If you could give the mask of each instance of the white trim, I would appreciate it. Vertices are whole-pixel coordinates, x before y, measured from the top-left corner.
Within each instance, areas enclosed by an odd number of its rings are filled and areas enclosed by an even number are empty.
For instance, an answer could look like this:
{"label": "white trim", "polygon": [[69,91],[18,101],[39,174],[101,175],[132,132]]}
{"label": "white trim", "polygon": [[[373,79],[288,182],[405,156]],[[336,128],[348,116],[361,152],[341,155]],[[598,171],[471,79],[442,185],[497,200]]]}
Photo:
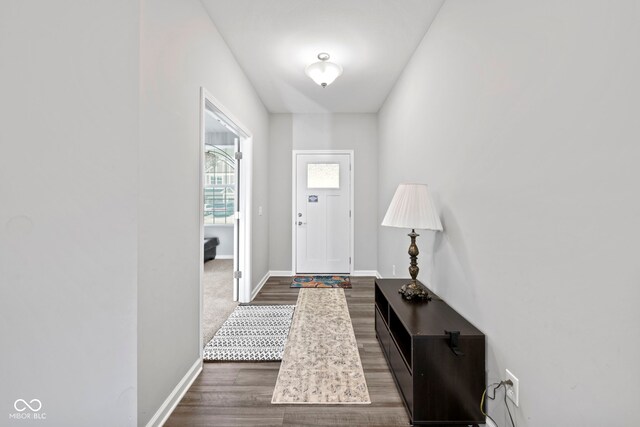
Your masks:
{"label": "white trim", "polygon": [[203,327],[202,329],[204,307],[203,298],[204,289],[203,288],[204,266],[204,231],[205,227],[204,222],[204,182],[205,178],[204,169],[205,158],[204,154],[206,138],[205,126],[206,104],[207,91],[201,86],[200,97],[200,124],[199,132],[200,136],[199,147],[199,193],[197,205],[199,222],[199,255],[196,261],[198,263],[199,285],[199,315],[198,319],[199,335],[199,360],[203,361]]}
{"label": "white trim", "polygon": [[295,274],[297,267],[296,268],[297,262],[297,237],[296,233],[297,233],[296,227],[297,215],[296,209],[297,205],[297,156],[298,150],[292,150],[292,187],[291,220],[292,233],[291,234],[292,241],[291,248],[291,258],[292,260],[291,265],[292,273]]}
{"label": "white trim", "polygon": [[[257,295],[266,283],[271,277],[293,277],[294,275],[293,271],[277,270],[272,270],[267,272],[257,285],[255,289],[251,293],[251,300],[253,300]],[[356,277],[375,277],[379,279],[382,278],[379,272],[375,270],[358,270],[351,273],[351,276]]]}
{"label": "white trim", "polygon": [[[240,251],[237,257],[232,257],[234,261],[234,270],[242,270],[242,276],[238,281],[238,302],[247,303],[251,301],[251,230],[252,194],[253,136],[249,129],[245,126],[210,93],[205,88],[201,86],[201,106],[202,110],[201,117],[201,142],[200,153],[201,159],[200,164],[201,170],[200,195],[203,191],[204,181],[204,150],[205,140],[204,123],[206,111],[206,100],[215,108],[214,113],[239,135],[243,157],[240,172],[240,189],[239,193],[240,215],[239,241]],[[204,237],[203,198],[199,197],[199,208],[201,212],[201,241]],[[203,271],[201,270],[200,284],[201,288],[200,294],[202,299],[202,281]],[[202,301],[201,302],[200,324],[202,322]],[[200,347],[202,357],[203,342]],[[234,247],[234,253],[238,250]]]}
{"label": "white trim", "polygon": [[273,270],[269,272],[271,278],[272,277],[290,277],[294,276],[294,275],[292,271],[283,271]]}
{"label": "white trim", "polygon": [[245,259],[239,269],[242,271],[242,278],[240,279],[239,302],[243,303],[247,303],[251,301],[252,265],[252,243],[251,239],[252,233],[252,203],[253,161],[253,137],[249,136],[243,141],[242,150],[243,156],[241,170],[241,190],[240,194],[241,202],[240,223],[244,225],[240,229],[239,239],[241,252],[238,257]]}
{"label": "white trim", "polygon": [[350,261],[351,259],[350,268],[350,273],[353,274],[356,260],[355,257],[355,158],[355,154],[354,150],[347,150],[351,159],[349,164],[350,168],[349,173],[350,171]]}
{"label": "white trim", "polygon": [[372,277],[381,278],[381,277],[378,271],[374,270],[356,270],[351,273],[351,276],[358,277]]}
{"label": "white trim", "polygon": [[251,300],[253,300],[257,295],[262,288],[266,283],[271,276],[271,272],[269,270],[260,281],[257,285],[255,289],[251,292]]}
{"label": "white trim", "polygon": [[195,362],[176,386],[146,425],[146,427],[151,427],[162,426],[167,420],[178,404],[182,399],[197,377],[203,369],[203,365],[202,358],[198,358]]}
{"label": "white trim", "polygon": [[240,136],[247,138],[252,138],[253,134],[249,131],[247,127],[242,124],[234,115],[205,88],[201,87],[204,95],[214,106],[221,117],[226,123],[226,124],[230,125],[237,131],[242,134]]}
{"label": "white trim", "polygon": [[[234,257],[234,269],[242,269],[242,278],[238,279],[239,287],[238,302],[249,302],[251,294],[251,221],[252,170],[253,136],[249,130],[209,92],[201,86],[200,95],[200,109],[199,174],[199,194],[202,195],[204,190],[204,155],[206,139],[205,134],[205,119],[207,101],[213,105],[216,115],[236,130],[242,140],[243,162],[241,169],[241,186],[240,199],[241,217],[239,234],[240,234],[240,252],[238,257]],[[203,305],[204,248],[202,243],[204,239],[204,197],[198,197],[198,206],[200,231],[199,246],[199,257],[196,261],[199,265],[199,355],[202,362],[204,344],[202,339]],[[241,268],[236,268],[239,262]]]}
{"label": "white trim", "polygon": [[350,223],[350,257],[351,261],[349,274],[354,274],[355,258],[355,228],[354,224],[355,216],[355,154],[354,150],[292,150],[292,242],[291,250],[292,254],[292,271],[295,275],[297,262],[296,260],[297,252],[296,226],[297,178],[297,154],[305,155],[340,154],[348,154],[350,168],[349,172],[350,176],[350,208],[351,212]]}
{"label": "white trim", "polygon": [[226,255],[216,254],[215,260],[216,259],[225,260],[234,259],[234,257],[231,253],[231,255]]}

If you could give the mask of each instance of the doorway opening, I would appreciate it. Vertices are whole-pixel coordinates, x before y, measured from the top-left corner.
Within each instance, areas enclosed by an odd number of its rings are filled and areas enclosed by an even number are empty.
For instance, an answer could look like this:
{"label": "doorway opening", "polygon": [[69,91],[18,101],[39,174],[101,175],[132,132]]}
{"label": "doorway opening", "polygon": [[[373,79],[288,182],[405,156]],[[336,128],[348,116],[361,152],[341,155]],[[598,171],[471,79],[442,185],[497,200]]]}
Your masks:
{"label": "doorway opening", "polygon": [[293,192],[292,265],[294,274],[353,274],[354,256],[354,247],[353,150],[293,150]]}
{"label": "doorway opening", "polygon": [[200,271],[200,307],[201,349],[206,345],[238,303],[250,302],[250,231],[251,171],[251,133],[202,87],[201,98],[200,201],[199,205],[201,246]]}

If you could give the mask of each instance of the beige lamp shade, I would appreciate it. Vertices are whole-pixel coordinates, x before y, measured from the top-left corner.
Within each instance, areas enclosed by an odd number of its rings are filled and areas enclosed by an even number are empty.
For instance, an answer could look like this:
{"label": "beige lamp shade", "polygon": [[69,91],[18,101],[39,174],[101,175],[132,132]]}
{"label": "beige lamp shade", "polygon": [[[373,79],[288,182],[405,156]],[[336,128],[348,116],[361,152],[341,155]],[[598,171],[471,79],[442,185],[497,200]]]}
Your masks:
{"label": "beige lamp shade", "polygon": [[428,192],[427,185],[423,184],[400,184],[397,189],[390,204],[382,223],[383,226],[387,226],[414,229],[421,229],[442,231],[443,228],[433,202]]}

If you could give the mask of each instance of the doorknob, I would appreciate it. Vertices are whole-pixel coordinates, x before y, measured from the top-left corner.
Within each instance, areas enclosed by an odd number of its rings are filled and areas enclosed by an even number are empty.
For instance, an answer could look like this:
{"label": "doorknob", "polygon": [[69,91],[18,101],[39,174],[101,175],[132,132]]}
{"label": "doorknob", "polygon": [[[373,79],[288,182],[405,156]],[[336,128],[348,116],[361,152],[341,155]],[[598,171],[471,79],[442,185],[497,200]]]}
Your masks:
{"label": "doorknob", "polygon": [[298,225],[300,226],[304,224],[306,224],[306,222],[298,221]]}

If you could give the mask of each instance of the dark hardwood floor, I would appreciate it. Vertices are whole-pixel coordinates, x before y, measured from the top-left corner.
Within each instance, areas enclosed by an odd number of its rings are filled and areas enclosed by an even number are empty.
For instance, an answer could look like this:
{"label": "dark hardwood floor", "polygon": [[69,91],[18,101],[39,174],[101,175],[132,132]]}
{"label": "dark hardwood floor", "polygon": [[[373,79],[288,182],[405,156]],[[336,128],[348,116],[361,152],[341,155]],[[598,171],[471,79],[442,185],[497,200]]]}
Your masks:
{"label": "dark hardwood floor", "polygon": [[[372,403],[368,405],[272,405],[271,399],[281,362],[241,363],[205,363],[201,373],[168,420],[165,426],[406,426],[410,423],[375,336],[374,325],[374,278],[352,278],[353,289],[346,289],[345,292]],[[275,277],[269,279],[252,304],[296,304],[298,289],[289,288],[291,278]]]}

